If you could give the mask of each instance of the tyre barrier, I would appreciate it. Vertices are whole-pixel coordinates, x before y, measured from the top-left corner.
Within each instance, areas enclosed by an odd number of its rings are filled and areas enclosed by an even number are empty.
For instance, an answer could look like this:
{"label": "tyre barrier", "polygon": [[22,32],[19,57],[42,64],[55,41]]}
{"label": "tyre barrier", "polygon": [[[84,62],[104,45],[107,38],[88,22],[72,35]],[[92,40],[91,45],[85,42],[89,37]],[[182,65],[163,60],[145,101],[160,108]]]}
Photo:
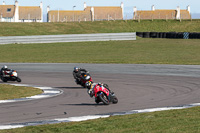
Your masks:
{"label": "tyre barrier", "polygon": [[136,34],[138,37],[147,38],[163,38],[178,39],[200,39],[200,33],[192,32],[193,33],[187,32],[136,32]]}
{"label": "tyre barrier", "polygon": [[150,32],[150,37],[153,38],[157,38],[157,34],[159,33],[156,32]]}
{"label": "tyre barrier", "polygon": [[[187,39],[189,39],[185,37],[185,38],[184,37],[184,33],[182,32],[178,32],[177,34],[177,38],[181,39],[181,38]],[[188,33],[188,35],[189,35],[189,34]]]}
{"label": "tyre barrier", "polygon": [[150,32],[143,32],[143,38],[150,38]]}
{"label": "tyre barrier", "polygon": [[190,33],[189,36],[189,38],[194,39],[199,39],[200,37],[200,33]]}
{"label": "tyre barrier", "polygon": [[158,38],[166,38],[166,32],[158,32]]}
{"label": "tyre barrier", "polygon": [[136,35],[140,37],[143,37],[143,32],[136,32]]}

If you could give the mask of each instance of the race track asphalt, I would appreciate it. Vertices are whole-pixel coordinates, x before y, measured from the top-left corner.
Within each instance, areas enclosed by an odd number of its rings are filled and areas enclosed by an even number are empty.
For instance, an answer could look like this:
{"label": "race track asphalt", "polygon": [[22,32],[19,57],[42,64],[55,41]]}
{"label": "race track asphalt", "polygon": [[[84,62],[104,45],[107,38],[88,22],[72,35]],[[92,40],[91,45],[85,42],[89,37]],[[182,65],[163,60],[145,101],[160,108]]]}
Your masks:
{"label": "race track asphalt", "polygon": [[[133,110],[159,107],[176,106],[200,102],[200,65],[145,65],[127,64],[83,64],[63,63],[57,64],[52,63],[48,64],[40,63],[0,63],[0,67],[5,64],[9,67],[18,71],[18,73],[22,80],[22,84],[27,84],[44,86],[57,88],[63,90],[63,94],[59,95],[59,96],[36,100],[10,103],[0,103],[0,124],[17,123],[52,119],[59,118],[64,118],[76,116],[81,116],[99,114],[107,114],[117,112],[121,112]],[[91,76],[95,82],[107,83],[115,93],[119,100],[119,104],[113,104],[106,106],[101,104],[97,105],[94,100],[95,99],[90,98],[85,89],[77,85],[74,81],[72,74],[73,68],[75,66],[81,67],[90,71]]]}

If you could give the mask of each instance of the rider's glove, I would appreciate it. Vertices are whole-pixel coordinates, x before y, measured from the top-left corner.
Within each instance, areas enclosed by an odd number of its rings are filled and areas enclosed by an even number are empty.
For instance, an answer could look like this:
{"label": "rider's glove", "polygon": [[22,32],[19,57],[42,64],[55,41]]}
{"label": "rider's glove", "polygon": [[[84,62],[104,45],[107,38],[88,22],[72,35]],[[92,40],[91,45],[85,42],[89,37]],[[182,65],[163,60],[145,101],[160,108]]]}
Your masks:
{"label": "rider's glove", "polygon": [[90,93],[90,97],[93,97],[93,93],[91,91]]}

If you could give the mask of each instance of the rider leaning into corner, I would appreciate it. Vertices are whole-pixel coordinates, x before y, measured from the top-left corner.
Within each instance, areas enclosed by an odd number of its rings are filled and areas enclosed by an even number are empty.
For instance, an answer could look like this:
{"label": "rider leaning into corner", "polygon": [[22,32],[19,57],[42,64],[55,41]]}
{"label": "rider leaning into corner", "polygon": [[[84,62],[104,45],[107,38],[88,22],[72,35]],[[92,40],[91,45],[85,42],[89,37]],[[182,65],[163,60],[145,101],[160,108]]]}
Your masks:
{"label": "rider leaning into corner", "polygon": [[87,73],[88,71],[85,70],[87,69],[77,68],[79,67],[74,67],[74,69],[73,73],[74,79],[75,79],[77,84],[81,84],[81,73],[83,72]]}
{"label": "rider leaning into corner", "polygon": [[[108,88],[110,87],[106,84],[100,83],[94,83],[90,81],[89,81],[85,83],[85,85],[87,88],[88,89],[87,92],[91,98],[92,97],[94,96],[94,87],[97,85],[105,87],[107,89],[112,93],[114,93]],[[97,100],[96,98],[95,101]]]}
{"label": "rider leaning into corner", "polygon": [[1,68],[0,74],[0,78],[3,74],[3,71],[9,71],[11,69],[7,69],[9,68],[5,65]]}

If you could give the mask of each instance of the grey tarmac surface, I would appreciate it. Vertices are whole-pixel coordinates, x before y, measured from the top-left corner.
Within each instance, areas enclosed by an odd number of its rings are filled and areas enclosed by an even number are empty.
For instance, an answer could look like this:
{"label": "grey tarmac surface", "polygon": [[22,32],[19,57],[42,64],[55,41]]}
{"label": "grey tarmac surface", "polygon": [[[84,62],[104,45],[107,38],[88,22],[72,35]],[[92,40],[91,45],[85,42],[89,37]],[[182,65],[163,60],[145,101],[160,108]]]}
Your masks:
{"label": "grey tarmac surface", "polygon": [[[99,114],[105,114],[141,109],[171,106],[176,106],[200,102],[200,65],[152,65],[120,64],[83,64],[63,63],[57,64],[49,63],[51,64],[31,63],[0,63],[0,66],[7,65],[11,68],[17,70],[19,75],[22,79],[22,84],[27,84],[45,86],[61,89],[65,92],[63,94],[55,97],[30,101],[10,103],[4,103],[0,104],[0,124],[17,123],[52,119],[59,118],[64,118],[76,116],[81,116]],[[90,98],[85,89],[75,84],[74,80],[72,76],[72,71],[74,66],[82,67],[90,71],[92,77],[95,82],[100,82],[107,83],[116,94],[119,100],[119,104],[112,104],[108,106],[102,105],[97,105],[92,98]]]}

